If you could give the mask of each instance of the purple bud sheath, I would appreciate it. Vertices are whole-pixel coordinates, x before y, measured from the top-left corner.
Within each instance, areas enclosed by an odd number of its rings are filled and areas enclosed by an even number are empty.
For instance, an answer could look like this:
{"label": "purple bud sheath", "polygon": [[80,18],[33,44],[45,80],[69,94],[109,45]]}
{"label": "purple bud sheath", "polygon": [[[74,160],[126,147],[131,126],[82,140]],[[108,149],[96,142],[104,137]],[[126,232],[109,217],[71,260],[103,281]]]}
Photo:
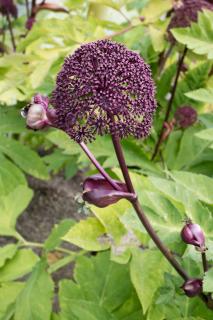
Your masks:
{"label": "purple bud sheath", "polygon": [[174,116],[176,121],[176,122],[180,128],[184,128],[183,129],[193,125],[197,120],[197,111],[193,108],[190,106],[182,106],[177,109]]}
{"label": "purple bud sheath", "polygon": [[200,279],[190,279],[186,281],[185,282],[181,288],[184,290],[185,294],[189,297],[194,297],[198,295],[202,292],[202,280]]}
{"label": "purple bud sheath", "polygon": [[116,185],[118,185],[121,191],[114,189],[110,183],[102,176],[102,175],[98,174],[87,178],[84,182],[83,187],[83,199],[89,203],[101,208],[106,207],[117,202],[122,199],[126,199],[130,201],[134,201],[136,199],[136,195],[128,192],[125,184],[119,181],[113,180]]}
{"label": "purple bud sheath", "polygon": [[187,244],[189,244],[193,245],[197,247],[201,250],[204,251],[205,249],[205,239],[204,234],[202,230],[198,224],[193,224],[193,223],[189,221],[190,222],[186,222],[186,224],[182,230],[181,233],[181,237],[183,241]]}
{"label": "purple bud sheath", "polygon": [[32,100],[31,104],[21,110],[21,114],[25,119],[26,117],[26,123],[28,127],[29,128],[35,130],[43,129],[45,127],[50,126],[54,126],[54,122],[56,117],[54,109],[49,109],[48,106],[48,98],[44,97],[39,94],[36,94]]}

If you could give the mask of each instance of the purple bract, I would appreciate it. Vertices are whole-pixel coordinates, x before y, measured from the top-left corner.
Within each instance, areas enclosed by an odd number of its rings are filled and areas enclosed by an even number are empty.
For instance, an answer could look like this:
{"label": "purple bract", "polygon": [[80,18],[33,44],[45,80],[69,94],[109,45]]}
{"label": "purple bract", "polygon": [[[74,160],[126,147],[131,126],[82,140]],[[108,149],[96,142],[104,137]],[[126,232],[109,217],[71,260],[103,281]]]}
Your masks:
{"label": "purple bract", "polygon": [[181,232],[181,235],[182,239],[185,243],[193,245],[200,248],[201,250],[205,250],[205,237],[203,232],[200,226],[189,221],[188,221],[184,227]]}
{"label": "purple bract", "polygon": [[189,297],[193,297],[199,295],[202,291],[202,280],[200,279],[190,279],[185,282],[181,288],[184,290],[185,294]]}
{"label": "purple bract", "polygon": [[149,133],[152,123],[153,114],[156,108],[154,84],[151,75],[150,68],[138,54],[129,50],[123,45],[107,40],[101,40],[83,45],[70,56],[66,59],[61,71],[58,74],[56,86],[52,96],[52,103],[56,111],[57,117],[57,127],[68,133],[71,138],[78,142],[86,142],[94,140],[96,134],[103,135],[108,133],[118,135],[122,138],[131,135],[137,138],[146,137]]}
{"label": "purple bract", "polygon": [[98,174],[87,178],[84,182],[83,187],[83,200],[102,208],[110,205],[117,202],[122,199],[126,199],[130,201],[132,201],[136,199],[136,195],[128,192],[125,184],[119,181],[113,180],[113,182],[117,184],[119,186],[120,190],[120,191],[114,189],[111,185],[102,175]]}

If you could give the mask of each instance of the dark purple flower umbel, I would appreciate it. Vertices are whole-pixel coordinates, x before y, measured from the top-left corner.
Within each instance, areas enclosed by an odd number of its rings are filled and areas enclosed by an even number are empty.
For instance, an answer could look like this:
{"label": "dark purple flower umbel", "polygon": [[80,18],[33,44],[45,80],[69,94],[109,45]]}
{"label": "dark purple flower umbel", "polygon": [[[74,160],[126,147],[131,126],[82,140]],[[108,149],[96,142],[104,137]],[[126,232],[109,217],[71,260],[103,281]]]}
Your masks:
{"label": "dark purple flower umbel", "polygon": [[0,11],[3,15],[7,15],[9,14],[11,15],[15,18],[17,18],[18,13],[17,6],[14,4],[13,0],[0,0]]}
{"label": "dark purple flower umbel", "polygon": [[184,227],[181,232],[181,235],[182,239],[185,243],[193,245],[197,247],[201,250],[205,250],[205,238],[204,234],[202,230],[198,224],[195,224],[190,221],[187,221]]}
{"label": "dark purple flower umbel", "polygon": [[168,34],[168,40],[173,43],[175,43],[175,40],[173,36],[170,31],[171,29],[176,28],[181,28],[190,26],[191,22],[196,22],[198,18],[198,12],[202,10],[202,9],[206,9],[213,10],[213,5],[209,3],[205,0],[180,0],[175,2],[172,17],[167,29],[169,33]]}
{"label": "dark purple flower umbel", "polygon": [[61,129],[68,133],[71,138],[78,142],[86,142],[94,140],[96,134],[102,135],[108,133],[117,135],[122,138],[131,135],[137,138],[146,137],[149,133],[151,127],[153,114],[156,108],[154,84],[151,75],[150,68],[138,54],[129,50],[123,45],[107,40],[100,40],[95,42],[84,44],[66,59],[62,69],[58,75],[56,87],[52,96],[52,103],[56,111],[57,117],[57,126]]}
{"label": "dark purple flower umbel", "polygon": [[31,103],[26,107],[22,109],[21,114],[25,119],[26,117],[26,123],[28,127],[28,128],[36,130],[41,129],[48,126],[54,126],[55,118],[56,117],[54,109],[49,109],[48,106],[48,98],[43,96],[39,94],[38,94],[33,97],[33,98]]}
{"label": "dark purple flower umbel", "polygon": [[193,297],[199,295],[202,291],[202,280],[200,279],[192,279],[185,281],[185,282],[181,288],[184,290],[185,294],[189,297]]}
{"label": "dark purple flower umbel", "polygon": [[119,181],[113,180],[113,182],[117,184],[119,186],[120,190],[120,191],[114,189],[111,185],[102,175],[98,174],[87,178],[84,182],[83,187],[83,199],[89,203],[96,205],[98,207],[102,208],[115,203],[122,199],[126,199],[130,201],[132,201],[136,199],[136,195],[131,193],[128,193],[127,188],[125,184]]}
{"label": "dark purple flower umbel", "polygon": [[177,123],[179,127],[184,128],[186,128],[194,124],[197,120],[197,111],[193,108],[190,106],[183,106],[179,108],[178,108],[176,112],[175,111],[175,116],[174,116]]}

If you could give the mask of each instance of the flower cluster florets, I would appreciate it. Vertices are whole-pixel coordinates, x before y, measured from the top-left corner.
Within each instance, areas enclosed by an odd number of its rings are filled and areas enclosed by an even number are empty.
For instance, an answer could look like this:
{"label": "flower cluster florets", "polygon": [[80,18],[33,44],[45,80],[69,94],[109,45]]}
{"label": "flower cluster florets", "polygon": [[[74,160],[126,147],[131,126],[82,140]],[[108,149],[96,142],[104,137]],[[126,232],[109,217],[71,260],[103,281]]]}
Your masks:
{"label": "flower cluster florets", "polygon": [[151,75],[150,68],[138,54],[129,50],[123,45],[107,40],[101,40],[83,45],[72,55],[66,59],[62,69],[58,75],[56,86],[52,96],[51,102],[56,111],[57,118],[56,122],[56,126],[65,131],[70,137],[78,142],[84,141],[85,142],[92,141],[96,134],[103,135],[108,133],[119,136],[122,138],[131,135],[137,138],[146,137],[149,133],[152,123],[153,114],[156,108],[154,84]]}

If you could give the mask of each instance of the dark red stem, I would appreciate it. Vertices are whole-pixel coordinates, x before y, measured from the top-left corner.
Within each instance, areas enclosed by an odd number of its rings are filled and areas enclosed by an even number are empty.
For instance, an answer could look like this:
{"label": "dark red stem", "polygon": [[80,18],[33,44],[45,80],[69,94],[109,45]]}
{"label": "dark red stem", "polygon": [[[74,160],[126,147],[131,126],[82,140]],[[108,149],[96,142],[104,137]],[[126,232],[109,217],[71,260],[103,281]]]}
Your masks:
{"label": "dark red stem", "polygon": [[114,189],[120,191],[121,189],[113,180],[107,173],[97,160],[89,149],[84,142],[80,142],[79,144],[80,146],[83,150],[94,165],[101,174],[111,185]]}
{"label": "dark red stem", "polygon": [[[191,278],[188,275],[175,258],[168,248],[164,246],[164,245],[153,228],[151,224],[142,209],[138,200],[137,198],[136,200],[132,202],[132,204],[140,220],[150,236],[156,245],[165,257],[180,275],[184,280],[187,280]],[[135,193],[135,191],[129,175],[129,172],[127,167],[122,149],[120,142],[120,138],[117,136],[112,136],[112,139],[115,150],[124,178],[125,181],[129,192],[131,193]]]}
{"label": "dark red stem", "polygon": [[9,13],[7,11],[6,16],[7,20],[10,34],[12,46],[13,46],[13,51],[16,51],[16,46],[15,39],[14,35],[11,21]]}
{"label": "dark red stem", "polygon": [[162,126],[159,137],[157,142],[152,156],[152,159],[153,161],[158,153],[160,146],[163,141],[164,127],[164,123],[168,121],[172,108],[172,106],[174,99],[177,86],[179,77],[180,76],[181,68],[183,64],[184,60],[185,57],[187,52],[187,48],[185,47],[183,52],[181,56],[180,57],[178,65],[175,79],[174,84],[172,87],[171,96],[169,100],[166,112],[165,117],[163,121]]}

